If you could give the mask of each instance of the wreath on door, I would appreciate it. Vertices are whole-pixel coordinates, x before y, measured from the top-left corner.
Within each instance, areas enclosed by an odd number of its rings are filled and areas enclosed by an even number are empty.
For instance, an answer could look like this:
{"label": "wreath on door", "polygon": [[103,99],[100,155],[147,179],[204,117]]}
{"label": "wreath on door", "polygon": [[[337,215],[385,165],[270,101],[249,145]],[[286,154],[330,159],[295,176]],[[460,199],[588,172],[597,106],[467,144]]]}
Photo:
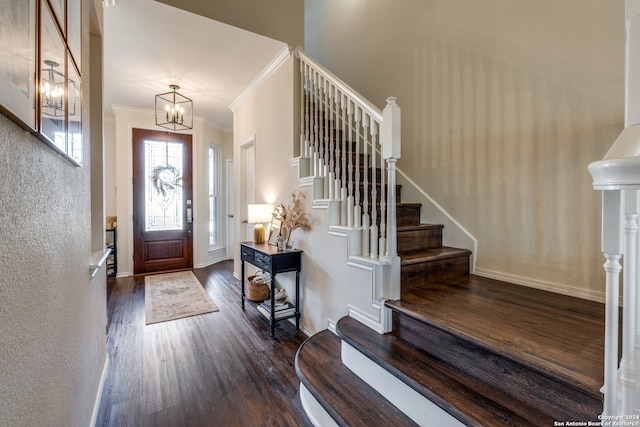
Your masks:
{"label": "wreath on door", "polygon": [[180,185],[180,181],[181,179],[180,174],[177,168],[170,165],[166,164],[157,166],[152,170],[151,178],[153,186],[157,193],[166,198],[168,192],[175,192]]}

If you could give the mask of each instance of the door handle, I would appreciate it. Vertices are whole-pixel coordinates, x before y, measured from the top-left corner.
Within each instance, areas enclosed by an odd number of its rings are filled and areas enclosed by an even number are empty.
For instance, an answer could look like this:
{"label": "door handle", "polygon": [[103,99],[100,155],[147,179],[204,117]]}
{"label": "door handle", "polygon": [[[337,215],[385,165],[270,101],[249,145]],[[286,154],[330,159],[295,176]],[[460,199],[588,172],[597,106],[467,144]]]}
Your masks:
{"label": "door handle", "polygon": [[192,207],[192,203],[191,199],[186,201],[187,205],[187,223],[189,223],[189,224],[193,222]]}
{"label": "door handle", "polygon": [[247,221],[249,220],[246,219],[242,220],[243,225],[244,224],[247,224],[249,222]]}
{"label": "door handle", "polygon": [[232,214],[228,214],[229,219],[230,218],[234,218],[234,215]]}

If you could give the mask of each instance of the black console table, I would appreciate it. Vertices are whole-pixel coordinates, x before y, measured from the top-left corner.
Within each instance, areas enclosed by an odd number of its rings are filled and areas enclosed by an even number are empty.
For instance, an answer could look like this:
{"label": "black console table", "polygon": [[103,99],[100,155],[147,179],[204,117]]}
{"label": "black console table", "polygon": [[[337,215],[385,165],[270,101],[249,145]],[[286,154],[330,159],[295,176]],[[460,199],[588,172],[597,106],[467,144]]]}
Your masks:
{"label": "black console table", "polygon": [[[299,304],[299,296],[302,250],[281,251],[275,246],[270,245],[266,243],[240,242],[241,250],[241,277],[242,288],[241,301],[243,310],[245,306],[245,261],[258,267],[271,275],[270,291],[271,311],[269,319],[270,327],[270,336],[274,337],[276,322],[295,317],[296,325],[296,329],[299,329],[299,321],[300,317]],[[286,272],[296,272],[295,297],[295,313],[291,315],[276,318],[275,313],[275,278],[278,273],[283,273]]]}

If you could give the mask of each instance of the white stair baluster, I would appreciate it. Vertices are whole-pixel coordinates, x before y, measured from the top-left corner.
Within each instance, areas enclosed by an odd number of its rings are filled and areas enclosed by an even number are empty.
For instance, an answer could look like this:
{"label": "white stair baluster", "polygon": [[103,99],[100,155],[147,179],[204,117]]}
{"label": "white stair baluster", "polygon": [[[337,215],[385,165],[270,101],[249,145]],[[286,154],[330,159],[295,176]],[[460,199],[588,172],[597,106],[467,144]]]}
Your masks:
{"label": "white stair baluster", "polygon": [[365,163],[363,166],[364,173],[363,194],[363,200],[364,202],[362,220],[362,256],[369,256],[369,241],[370,239],[369,234],[370,220],[368,199],[369,169],[368,143],[369,131],[370,117],[368,114],[364,114],[363,119],[363,134],[364,138],[363,145],[364,154],[363,161]]}
{"label": "white stair baluster", "polygon": [[606,260],[604,267],[606,274],[605,339],[604,370],[604,401],[603,416],[612,416],[617,414],[617,382],[618,360],[618,326],[619,274],[622,268],[619,261],[622,255],[621,228],[622,209],[621,190],[608,190],[603,192],[602,239],[602,251]]}
{"label": "white stair baluster", "polygon": [[354,226],[353,211],[354,202],[353,193],[353,154],[352,141],[354,133],[353,126],[354,121],[353,116],[353,110],[354,106],[352,102],[349,102],[347,112],[349,127],[348,156],[348,178],[347,199],[346,203],[347,215],[347,226],[352,227]]}
{"label": "white stair baluster", "polygon": [[636,324],[635,320],[636,302],[636,293],[637,255],[636,251],[638,230],[636,202],[636,190],[625,191],[625,243],[623,281],[623,294],[624,298],[623,311],[623,329],[622,338],[623,350],[620,364],[622,388],[622,414],[633,414],[635,405],[636,363],[634,359]]}
{"label": "white stair baluster", "polygon": [[336,88],[332,85],[330,85],[329,92],[329,115],[330,119],[329,121],[330,127],[329,136],[330,140],[329,169],[328,182],[329,192],[328,199],[335,199],[335,137],[336,130],[334,112],[336,108],[335,99],[335,94]]}
{"label": "white stair baluster", "polygon": [[362,224],[362,209],[360,189],[360,181],[361,177],[360,170],[360,139],[362,111],[360,107],[357,107],[355,113],[355,126],[356,130],[355,135],[356,142],[355,153],[355,159],[356,163],[355,168],[355,188],[354,201],[355,205],[354,210],[354,226],[359,228]]}
{"label": "white stair baluster", "polygon": [[346,225],[347,221],[347,196],[346,189],[347,177],[346,162],[347,126],[346,117],[348,106],[350,103],[349,99],[343,93],[342,106],[342,133],[343,131],[342,140],[342,147],[340,151],[341,161],[341,182],[340,195],[339,197],[341,201],[341,225]]}
{"label": "white stair baluster", "polygon": [[377,191],[376,151],[378,131],[378,123],[372,120],[371,129],[371,170],[372,174],[371,193],[371,216],[370,239],[371,240],[370,247],[370,258],[377,258],[379,253],[378,250],[378,246],[377,203]]}

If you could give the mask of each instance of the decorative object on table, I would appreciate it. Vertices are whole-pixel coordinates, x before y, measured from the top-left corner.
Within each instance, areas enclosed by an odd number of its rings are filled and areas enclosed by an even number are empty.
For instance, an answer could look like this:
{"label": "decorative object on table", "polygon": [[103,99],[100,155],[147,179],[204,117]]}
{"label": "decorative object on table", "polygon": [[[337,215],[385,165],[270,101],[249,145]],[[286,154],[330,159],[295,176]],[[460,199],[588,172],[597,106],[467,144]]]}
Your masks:
{"label": "decorative object on table", "polygon": [[268,244],[275,246],[278,246],[278,242],[281,238],[280,229],[281,231],[281,225],[280,221],[272,213],[272,217],[270,227],[269,235]]}
{"label": "decorative object on table", "polygon": [[269,285],[271,280],[270,274],[262,270],[260,270],[254,275],[248,277],[247,299],[251,301],[257,302],[266,300],[270,295],[270,289]]}
{"label": "decorative object on table", "polygon": [[305,198],[305,194],[299,191],[297,191],[292,193],[292,205],[287,205],[279,204],[273,211],[273,217],[280,222],[280,234],[284,240],[284,246],[283,250],[290,250],[294,249],[293,241],[291,239],[291,235],[298,227],[304,231],[309,231],[311,228],[310,220],[307,214],[304,213],[303,202]]}
{"label": "decorative object on table", "polygon": [[263,223],[271,222],[272,216],[272,205],[266,204],[248,204],[248,223],[254,224],[254,234],[253,241],[256,243],[264,243],[265,239],[264,227]]}
{"label": "decorative object on table", "polygon": [[[287,303],[285,303],[281,306],[275,305],[275,318],[280,319],[284,317],[291,317],[295,315],[295,307],[294,307]],[[258,311],[266,317],[270,318],[271,314],[270,305],[265,301],[257,306]]]}
{"label": "decorative object on table", "polygon": [[176,91],[181,87],[172,83],[169,87],[173,90],[170,92],[159,94],[155,96],[155,107],[156,125],[174,131],[188,130],[193,128],[193,101]]}

